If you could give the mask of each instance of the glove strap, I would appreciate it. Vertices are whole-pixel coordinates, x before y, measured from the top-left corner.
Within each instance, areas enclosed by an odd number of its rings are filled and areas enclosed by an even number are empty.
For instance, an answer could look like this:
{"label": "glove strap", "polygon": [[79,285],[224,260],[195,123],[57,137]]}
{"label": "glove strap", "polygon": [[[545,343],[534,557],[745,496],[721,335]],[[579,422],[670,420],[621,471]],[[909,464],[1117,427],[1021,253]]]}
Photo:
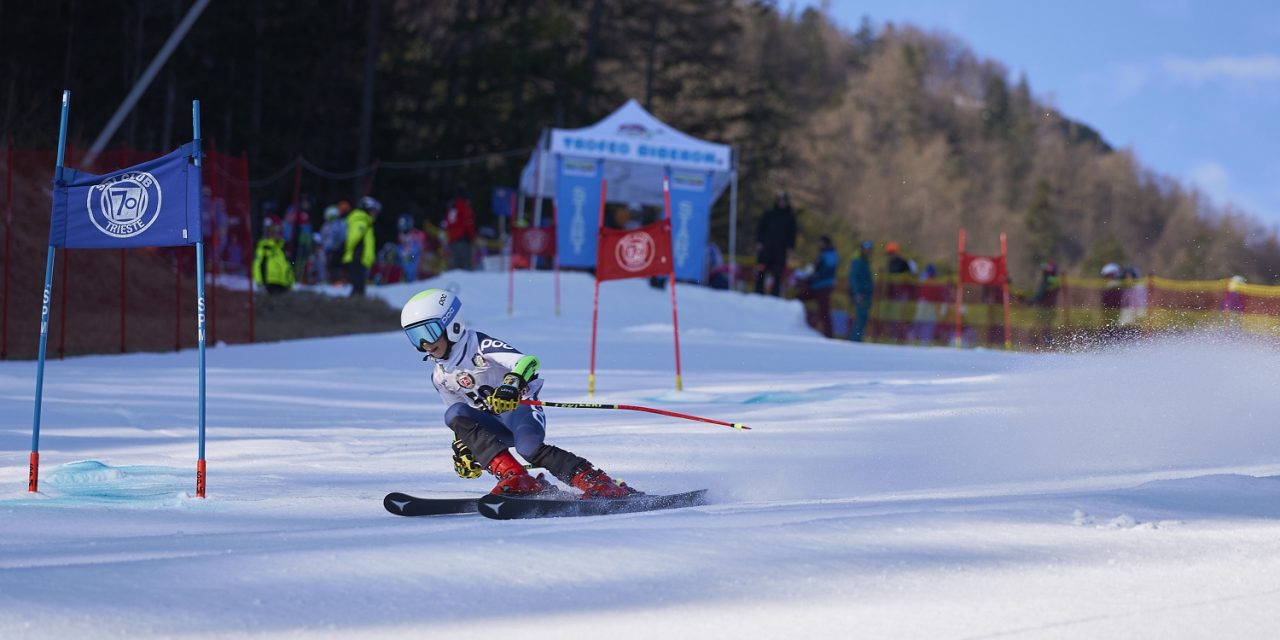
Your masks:
{"label": "glove strap", "polygon": [[531,355],[523,355],[512,368],[510,373],[519,377],[523,384],[517,386],[522,387],[530,381],[537,375],[540,365],[538,358]]}

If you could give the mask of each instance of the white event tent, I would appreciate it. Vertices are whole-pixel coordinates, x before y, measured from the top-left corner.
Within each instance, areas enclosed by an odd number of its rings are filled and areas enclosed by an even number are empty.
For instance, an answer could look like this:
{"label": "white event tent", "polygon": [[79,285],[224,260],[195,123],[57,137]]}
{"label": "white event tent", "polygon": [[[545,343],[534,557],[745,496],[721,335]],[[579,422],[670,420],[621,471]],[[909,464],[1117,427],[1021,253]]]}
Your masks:
{"label": "white event tent", "polygon": [[576,129],[544,128],[532,157],[521,172],[520,196],[536,198],[535,215],[540,222],[542,199],[556,194],[556,156],[568,156],[602,160],[607,187],[606,201],[618,203],[664,206],[663,175],[666,168],[707,172],[711,174],[711,203],[715,202],[726,188],[731,188],[728,257],[736,254],[737,183],[737,160],[732,147],[697,139],[673,128],[653,116],[634,99],[630,99],[614,112],[593,125]]}

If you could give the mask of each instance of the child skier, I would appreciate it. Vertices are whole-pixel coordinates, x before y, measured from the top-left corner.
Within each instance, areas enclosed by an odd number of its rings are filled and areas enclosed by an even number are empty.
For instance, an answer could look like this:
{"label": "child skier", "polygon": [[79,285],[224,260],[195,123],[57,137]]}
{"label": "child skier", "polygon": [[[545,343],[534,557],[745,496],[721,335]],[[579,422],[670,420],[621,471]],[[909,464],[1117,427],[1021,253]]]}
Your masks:
{"label": "child skier", "polygon": [[432,384],[446,404],[445,421],[456,437],[453,443],[455,472],[463,478],[478,478],[485,468],[499,480],[491,493],[513,495],[535,494],[550,488],[540,474],[532,477],[507,449],[512,447],[533,466],[545,469],[565,483],[583,491],[583,498],[622,498],[636,493],[573,453],[544,443],[546,419],[542,407],[519,404],[522,398],[536,399],[543,382],[538,376],[539,361],[504,342],[466,326],[461,315],[461,301],[454,293],[441,289],[429,289],[417,294],[402,307],[401,324],[413,347],[427,354],[423,359],[433,361]]}

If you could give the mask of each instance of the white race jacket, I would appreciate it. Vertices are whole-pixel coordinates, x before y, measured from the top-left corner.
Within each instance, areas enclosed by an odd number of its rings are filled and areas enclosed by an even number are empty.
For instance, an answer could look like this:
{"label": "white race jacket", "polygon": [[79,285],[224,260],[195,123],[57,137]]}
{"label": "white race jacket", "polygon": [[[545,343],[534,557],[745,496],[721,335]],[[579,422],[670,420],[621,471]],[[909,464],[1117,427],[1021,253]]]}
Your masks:
{"label": "white race jacket", "polygon": [[[447,407],[459,402],[465,403],[475,408],[488,411],[483,400],[502,384],[502,377],[512,369],[524,354],[507,343],[471,329],[466,329],[445,360],[430,359],[436,363],[432,375],[432,383]],[[543,384],[540,378],[536,378],[527,384],[522,398],[536,398]]]}

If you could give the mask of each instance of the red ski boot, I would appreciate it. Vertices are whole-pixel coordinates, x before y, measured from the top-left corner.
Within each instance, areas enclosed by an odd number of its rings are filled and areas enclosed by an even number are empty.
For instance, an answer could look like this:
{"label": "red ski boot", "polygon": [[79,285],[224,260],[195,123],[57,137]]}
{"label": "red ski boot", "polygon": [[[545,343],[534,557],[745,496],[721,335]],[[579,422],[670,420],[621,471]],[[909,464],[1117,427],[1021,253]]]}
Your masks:
{"label": "red ski boot", "polygon": [[491,494],[500,495],[526,495],[538,493],[544,490],[546,486],[541,475],[535,477],[527,473],[523,465],[519,462],[507,451],[503,451],[490,462],[488,469],[500,482],[491,490]]}
{"label": "red ski boot", "polygon": [[583,491],[582,499],[611,498],[626,498],[636,492],[625,484],[616,482],[603,471],[595,468],[588,463],[583,463],[573,474],[570,480],[572,486]]}

